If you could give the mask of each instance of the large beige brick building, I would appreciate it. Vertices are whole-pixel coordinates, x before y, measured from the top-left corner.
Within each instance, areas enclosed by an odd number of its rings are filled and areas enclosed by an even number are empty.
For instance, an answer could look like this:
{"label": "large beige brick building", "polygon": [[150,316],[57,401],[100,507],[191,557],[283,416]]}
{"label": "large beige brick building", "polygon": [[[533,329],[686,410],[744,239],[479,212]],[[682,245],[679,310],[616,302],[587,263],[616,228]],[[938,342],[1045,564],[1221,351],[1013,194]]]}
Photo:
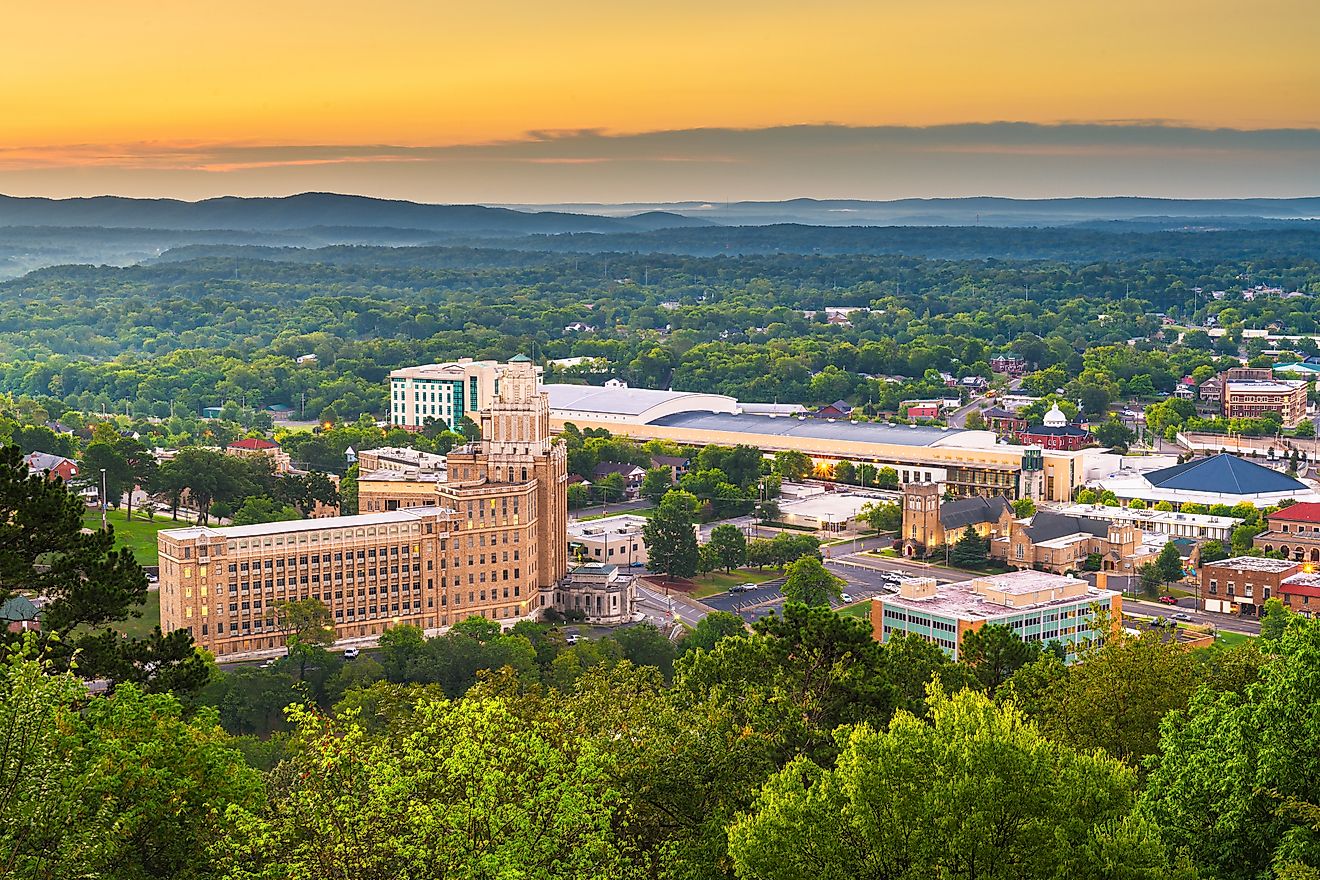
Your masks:
{"label": "large beige brick building", "polygon": [[1225,372],[1221,393],[1223,415],[1227,418],[1241,418],[1260,417],[1271,412],[1279,414],[1282,426],[1286,428],[1294,427],[1305,418],[1307,407],[1307,383],[1299,380],[1275,380],[1270,369],[1236,368]]}
{"label": "large beige brick building", "polygon": [[431,505],[342,517],[224,528],[193,527],[159,532],[161,618],[163,630],[189,629],[198,644],[221,658],[282,648],[286,635],[278,628],[278,604],[289,599],[317,598],[333,612],[337,640],[372,639],[391,626],[407,623],[434,632],[475,614],[506,623],[535,616],[551,601],[554,586],[566,576],[567,460],[565,448],[550,436],[548,402],[529,360],[515,359],[506,367],[496,399],[479,415],[483,440],[450,451],[446,481],[435,483]]}

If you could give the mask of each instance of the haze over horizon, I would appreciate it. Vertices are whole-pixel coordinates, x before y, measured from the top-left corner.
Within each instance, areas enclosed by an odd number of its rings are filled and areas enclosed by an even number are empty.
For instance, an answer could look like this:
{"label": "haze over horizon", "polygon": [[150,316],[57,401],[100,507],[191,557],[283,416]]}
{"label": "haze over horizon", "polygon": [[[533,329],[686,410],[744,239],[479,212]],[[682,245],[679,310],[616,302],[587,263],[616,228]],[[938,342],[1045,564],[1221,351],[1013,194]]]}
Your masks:
{"label": "haze over horizon", "polygon": [[57,197],[109,194],[192,199],[328,191],[433,202],[521,203],[972,196],[1290,197],[1320,194],[1320,65],[1309,43],[1320,28],[1320,7],[1302,0],[1142,2],[1119,0],[1100,9],[1017,0],[991,6],[956,0],[917,5],[842,0],[810,7],[784,2],[676,3],[653,9],[571,0],[550,8],[520,0],[495,6],[444,7],[405,0],[385,0],[368,8],[342,0],[266,4],[237,0],[225,16],[128,0],[113,7],[76,1],[56,9],[24,3],[7,15],[11,39],[0,68],[0,193]]}

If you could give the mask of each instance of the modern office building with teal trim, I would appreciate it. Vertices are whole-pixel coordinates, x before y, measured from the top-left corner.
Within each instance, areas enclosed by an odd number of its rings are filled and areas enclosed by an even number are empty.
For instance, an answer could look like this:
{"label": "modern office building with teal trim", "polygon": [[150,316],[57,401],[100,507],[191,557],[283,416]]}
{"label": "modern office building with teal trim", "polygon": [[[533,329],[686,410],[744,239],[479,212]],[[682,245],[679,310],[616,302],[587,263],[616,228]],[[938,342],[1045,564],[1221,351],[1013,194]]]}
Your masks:
{"label": "modern office building with teal trim", "polygon": [[1023,570],[1003,574],[982,576],[966,582],[939,586],[932,578],[914,578],[901,583],[899,593],[872,598],[871,619],[874,636],[883,643],[895,635],[912,633],[938,645],[957,660],[965,634],[990,624],[1007,626],[1025,641],[1042,643],[1057,642],[1063,646],[1068,663],[1074,661],[1081,647],[1103,636],[1095,627],[1097,611],[1108,611],[1112,628],[1121,626],[1121,595],[1114,591],[1095,588],[1076,578],[1031,570]]}
{"label": "modern office building with teal trim", "polygon": [[464,358],[455,362],[415,366],[392,371],[389,376],[390,390],[390,425],[414,432],[422,430],[429,421],[441,421],[450,429],[458,430],[464,418],[486,407],[496,396],[504,365],[494,361],[476,361],[470,358]]}

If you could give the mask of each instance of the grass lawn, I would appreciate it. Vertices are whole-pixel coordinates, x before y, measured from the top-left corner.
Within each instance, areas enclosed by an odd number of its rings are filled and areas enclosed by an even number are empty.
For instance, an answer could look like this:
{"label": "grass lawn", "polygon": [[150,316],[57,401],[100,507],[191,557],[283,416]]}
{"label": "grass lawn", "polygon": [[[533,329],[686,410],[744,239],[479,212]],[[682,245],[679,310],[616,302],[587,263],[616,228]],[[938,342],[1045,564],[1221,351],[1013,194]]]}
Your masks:
{"label": "grass lawn", "polygon": [[141,609],[143,613],[140,618],[130,618],[112,625],[114,629],[128,636],[136,638],[145,638],[160,622],[160,611],[159,592],[155,590],[150,590]]}
{"label": "grass lawn", "polygon": [[[112,510],[107,513],[107,521],[113,527],[116,539],[116,546],[130,548],[139,564],[145,566],[154,566],[158,564],[157,543],[157,532],[163,529],[184,527],[189,524],[183,521],[175,522],[168,517],[158,515],[155,521],[150,522],[138,518],[136,513],[131,521],[126,520],[124,509]],[[84,526],[93,530],[99,530],[101,522],[99,509],[89,509],[84,513],[83,520]]]}
{"label": "grass lawn", "polygon": [[868,599],[839,608],[836,613],[843,616],[865,619],[869,618],[871,603]]}
{"label": "grass lawn", "polygon": [[1256,637],[1242,633],[1223,631],[1222,630],[1217,633],[1215,645],[1225,647],[1234,647],[1255,638]]}
{"label": "grass lawn", "polygon": [[744,583],[762,583],[782,576],[782,571],[773,569],[761,570],[735,569],[731,574],[719,571],[695,577],[691,580],[699,586],[690,595],[698,599],[727,591],[729,587]]}

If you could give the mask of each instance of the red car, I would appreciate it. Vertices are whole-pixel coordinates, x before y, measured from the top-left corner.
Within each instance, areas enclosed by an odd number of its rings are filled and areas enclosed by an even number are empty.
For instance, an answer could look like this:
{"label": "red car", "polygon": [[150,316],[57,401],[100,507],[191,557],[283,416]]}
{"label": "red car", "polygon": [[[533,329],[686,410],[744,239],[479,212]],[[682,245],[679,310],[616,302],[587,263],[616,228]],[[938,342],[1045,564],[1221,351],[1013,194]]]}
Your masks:
{"label": "red car", "polygon": [[1159,596],[1157,601],[1163,604],[1170,605],[1177,605],[1178,601],[1175,597],[1167,595],[1163,596]]}

